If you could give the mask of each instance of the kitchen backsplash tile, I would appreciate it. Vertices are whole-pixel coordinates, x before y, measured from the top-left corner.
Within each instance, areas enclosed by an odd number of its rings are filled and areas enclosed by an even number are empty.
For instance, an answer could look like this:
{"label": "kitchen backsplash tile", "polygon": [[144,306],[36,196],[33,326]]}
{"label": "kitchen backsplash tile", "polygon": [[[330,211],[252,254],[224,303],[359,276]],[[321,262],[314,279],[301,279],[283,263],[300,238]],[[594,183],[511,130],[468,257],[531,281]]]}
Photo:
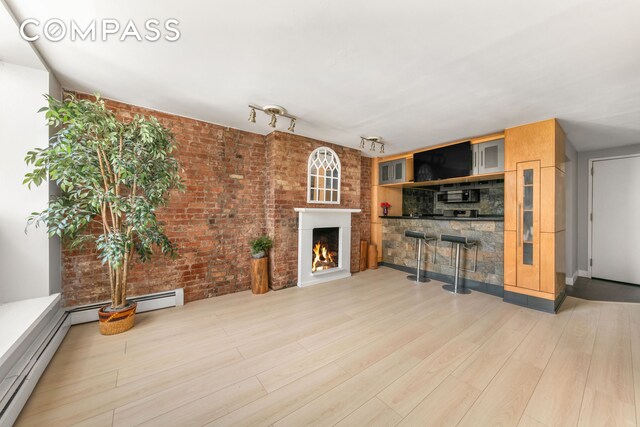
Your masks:
{"label": "kitchen backsplash tile", "polygon": [[427,214],[432,214],[434,211],[435,192],[431,190],[412,188],[403,188],[403,215],[411,215],[412,213]]}
{"label": "kitchen backsplash tile", "polygon": [[411,215],[412,213],[427,214],[442,214],[444,209],[477,209],[480,215],[504,215],[504,188],[500,186],[496,187],[480,189],[480,202],[476,203],[445,203],[436,201],[436,192],[433,190],[413,188],[407,188],[403,189],[403,215]]}

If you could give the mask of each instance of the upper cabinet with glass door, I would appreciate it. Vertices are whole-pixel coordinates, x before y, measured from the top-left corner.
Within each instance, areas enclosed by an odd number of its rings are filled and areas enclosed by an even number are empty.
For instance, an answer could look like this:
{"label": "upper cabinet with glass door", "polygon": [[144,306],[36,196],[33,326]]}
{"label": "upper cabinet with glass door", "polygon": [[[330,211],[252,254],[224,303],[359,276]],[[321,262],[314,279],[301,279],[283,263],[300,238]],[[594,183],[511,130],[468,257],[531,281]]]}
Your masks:
{"label": "upper cabinet with glass door", "polygon": [[504,172],[504,139],[496,139],[496,140],[480,143],[473,145],[473,175],[481,174]]}
{"label": "upper cabinet with glass door", "polygon": [[402,183],[406,181],[406,159],[399,159],[397,160],[383,162],[379,163],[379,184]]}

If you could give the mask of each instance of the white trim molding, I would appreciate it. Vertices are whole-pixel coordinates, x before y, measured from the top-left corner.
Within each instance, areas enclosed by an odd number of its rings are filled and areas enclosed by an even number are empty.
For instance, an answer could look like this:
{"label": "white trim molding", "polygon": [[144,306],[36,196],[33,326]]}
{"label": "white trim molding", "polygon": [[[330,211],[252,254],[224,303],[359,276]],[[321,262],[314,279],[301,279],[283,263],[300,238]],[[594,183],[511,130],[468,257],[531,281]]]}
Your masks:
{"label": "white trim molding", "polygon": [[567,275],[566,278],[566,285],[568,285],[573,286],[575,283],[579,275],[577,270],[576,272],[575,272],[571,275]]}

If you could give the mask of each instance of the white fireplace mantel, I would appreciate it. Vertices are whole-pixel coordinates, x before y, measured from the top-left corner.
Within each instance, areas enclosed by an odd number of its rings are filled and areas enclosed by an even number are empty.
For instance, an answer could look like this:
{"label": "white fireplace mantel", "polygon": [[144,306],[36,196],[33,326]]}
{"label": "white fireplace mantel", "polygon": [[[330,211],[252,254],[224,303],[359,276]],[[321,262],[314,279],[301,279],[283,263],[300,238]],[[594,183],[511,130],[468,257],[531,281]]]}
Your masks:
{"label": "white fireplace mantel", "polygon": [[[339,279],[351,276],[350,267],[351,243],[351,213],[361,213],[361,209],[313,208],[293,208],[299,214],[298,233],[298,286],[302,287]],[[338,267],[313,273],[311,268],[312,260],[313,229],[324,227],[339,227],[339,257]]]}
{"label": "white fireplace mantel", "polygon": [[363,210],[359,209],[349,209],[329,208],[294,208],[294,211],[298,212],[309,213],[359,213]]}

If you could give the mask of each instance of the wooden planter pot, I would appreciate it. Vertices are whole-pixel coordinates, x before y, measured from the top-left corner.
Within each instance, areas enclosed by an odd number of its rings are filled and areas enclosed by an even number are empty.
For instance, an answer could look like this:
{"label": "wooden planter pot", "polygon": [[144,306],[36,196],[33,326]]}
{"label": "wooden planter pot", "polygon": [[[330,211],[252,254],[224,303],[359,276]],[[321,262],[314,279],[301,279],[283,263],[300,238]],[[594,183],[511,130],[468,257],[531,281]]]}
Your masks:
{"label": "wooden planter pot", "polygon": [[137,306],[137,303],[133,302],[123,309],[115,311],[105,311],[109,306],[101,307],[98,312],[99,316],[99,329],[101,334],[106,335],[112,335],[124,332],[132,328],[135,322],[135,314]]}
{"label": "wooden planter pot", "polygon": [[269,286],[269,280],[268,257],[265,257],[256,259],[254,257],[251,261],[251,286],[253,294],[262,294],[268,292]]}

